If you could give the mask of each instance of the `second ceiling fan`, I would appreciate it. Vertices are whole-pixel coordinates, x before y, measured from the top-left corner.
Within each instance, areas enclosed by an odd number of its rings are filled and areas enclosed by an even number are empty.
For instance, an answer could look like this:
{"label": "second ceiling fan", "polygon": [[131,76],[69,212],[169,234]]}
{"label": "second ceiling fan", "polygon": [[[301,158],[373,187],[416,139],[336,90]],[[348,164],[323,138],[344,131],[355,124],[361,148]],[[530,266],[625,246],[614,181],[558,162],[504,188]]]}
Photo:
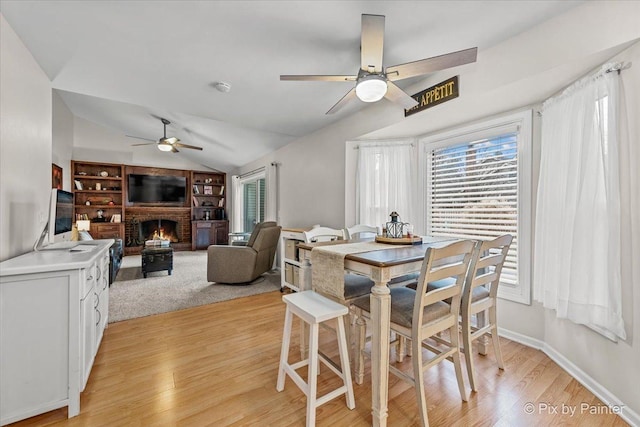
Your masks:
{"label": "second ceiling fan", "polygon": [[365,102],[376,102],[384,97],[408,109],[418,105],[418,102],[396,85],[394,81],[410,78],[469,63],[475,62],[477,55],[477,47],[398,65],[383,68],[383,51],[385,16],[381,15],[362,14],[361,45],[361,65],[357,75],[281,75],[279,80],[290,81],[355,81],[356,85],[325,114],[331,114],[337,111],[356,97]]}
{"label": "second ceiling fan", "polygon": [[[178,147],[183,148],[193,149],[202,151],[203,148],[196,146],[181,143],[177,137],[167,137],[166,130],[167,125],[172,124],[169,120],[162,118],[160,119],[164,126],[164,132],[163,137],[156,142],[136,144],[132,144],[132,146],[140,146],[156,144],[159,150],[169,152],[170,151],[175,153],[179,152]],[[133,138],[151,140],[147,138],[126,135]]]}

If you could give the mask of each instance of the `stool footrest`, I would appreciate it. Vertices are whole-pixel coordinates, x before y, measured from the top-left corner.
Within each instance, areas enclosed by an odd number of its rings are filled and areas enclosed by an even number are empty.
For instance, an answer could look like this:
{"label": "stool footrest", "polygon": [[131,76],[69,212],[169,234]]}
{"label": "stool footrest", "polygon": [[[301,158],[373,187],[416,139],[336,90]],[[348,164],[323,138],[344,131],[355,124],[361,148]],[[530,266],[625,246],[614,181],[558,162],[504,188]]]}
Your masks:
{"label": "stool footrest", "polygon": [[303,392],[307,397],[309,394],[309,386],[302,378],[293,368],[291,365],[285,365],[284,370],[296,384]]}
{"label": "stool footrest", "polygon": [[344,375],[340,367],[323,353],[319,350],[318,353],[319,359],[337,375],[344,380]]}
{"label": "stool footrest", "polygon": [[339,396],[347,393],[347,387],[344,385],[328,393],[321,397],[317,398],[315,405],[317,407],[318,407]]}

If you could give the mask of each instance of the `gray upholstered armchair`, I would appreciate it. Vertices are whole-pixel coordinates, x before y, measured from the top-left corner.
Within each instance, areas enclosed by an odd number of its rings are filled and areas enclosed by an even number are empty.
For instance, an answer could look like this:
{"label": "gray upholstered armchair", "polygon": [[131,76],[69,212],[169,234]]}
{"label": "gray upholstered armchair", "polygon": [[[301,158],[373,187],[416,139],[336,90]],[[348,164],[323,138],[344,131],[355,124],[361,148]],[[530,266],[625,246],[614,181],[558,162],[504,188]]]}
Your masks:
{"label": "gray upholstered armchair", "polygon": [[272,267],[280,234],[281,227],[274,222],[264,222],[256,225],[246,246],[231,246],[213,245],[208,247],[207,281],[229,284],[238,284],[249,283],[265,272],[269,271]]}

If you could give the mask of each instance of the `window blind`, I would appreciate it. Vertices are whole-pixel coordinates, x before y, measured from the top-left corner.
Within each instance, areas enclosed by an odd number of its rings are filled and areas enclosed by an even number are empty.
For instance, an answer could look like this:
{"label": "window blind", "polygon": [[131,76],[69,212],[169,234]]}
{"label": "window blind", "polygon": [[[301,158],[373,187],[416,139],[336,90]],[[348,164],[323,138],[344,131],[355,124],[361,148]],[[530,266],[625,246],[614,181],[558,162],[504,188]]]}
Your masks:
{"label": "window blind", "polygon": [[427,226],[429,235],[462,238],[494,238],[508,233],[514,237],[512,244],[504,265],[501,277],[501,283],[508,286],[516,286],[518,281],[518,158],[518,132],[512,132],[468,142],[438,147],[428,151],[427,164]]}

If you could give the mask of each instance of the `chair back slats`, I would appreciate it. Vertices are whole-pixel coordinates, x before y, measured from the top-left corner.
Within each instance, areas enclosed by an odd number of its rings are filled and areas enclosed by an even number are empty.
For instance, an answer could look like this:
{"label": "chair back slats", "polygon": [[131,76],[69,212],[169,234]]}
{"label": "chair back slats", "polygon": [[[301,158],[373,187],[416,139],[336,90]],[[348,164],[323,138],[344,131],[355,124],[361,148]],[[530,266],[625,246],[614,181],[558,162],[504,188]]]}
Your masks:
{"label": "chair back slats", "polygon": [[429,277],[429,282],[437,281],[446,278],[454,276],[458,276],[466,273],[468,268],[468,263],[465,265],[463,260],[457,261],[453,264],[448,264],[445,266],[439,266],[435,268],[430,272]]}
{"label": "chair back slats", "polygon": [[[413,328],[420,328],[422,324],[424,307],[433,303],[451,298],[451,314],[457,318],[460,308],[460,302],[462,290],[467,273],[474,251],[478,244],[470,240],[464,240],[439,248],[429,248],[426,253],[416,290],[416,299],[414,305],[413,322]],[[427,292],[427,283],[450,277],[455,280],[451,285]]]}
{"label": "chair back slats", "polygon": [[472,285],[472,289],[481,286],[491,283],[497,280],[500,277],[494,272],[485,273],[477,276],[476,277],[472,282],[471,287]]}
{"label": "chair back slats", "polygon": [[327,227],[317,227],[303,233],[305,237],[305,242],[316,242],[331,241],[340,239],[344,239],[344,231],[341,229],[334,229]]}
{"label": "chair back slats", "polygon": [[513,237],[507,234],[499,237],[495,239],[481,242],[475,254],[470,266],[465,285],[465,290],[462,297],[462,301],[463,311],[468,310],[472,302],[472,294],[474,289],[480,286],[485,286],[489,292],[491,298],[495,300],[497,293],[501,271],[511,244]]}
{"label": "chair back slats", "polygon": [[451,285],[440,288],[434,289],[433,291],[422,294],[422,300],[420,304],[424,306],[440,301],[444,301],[455,297],[460,295],[461,293],[462,286],[457,284],[457,282],[452,282]]}
{"label": "chair back slats", "polygon": [[374,237],[378,234],[381,234],[379,227],[361,224],[357,224],[351,227],[347,227],[345,230],[345,239],[351,239],[365,237]]}
{"label": "chair back slats", "polygon": [[[481,256],[476,264],[476,269],[480,269],[496,265],[502,263],[504,258],[501,252],[500,253],[492,254],[483,257]],[[482,247],[480,250],[483,251]]]}

